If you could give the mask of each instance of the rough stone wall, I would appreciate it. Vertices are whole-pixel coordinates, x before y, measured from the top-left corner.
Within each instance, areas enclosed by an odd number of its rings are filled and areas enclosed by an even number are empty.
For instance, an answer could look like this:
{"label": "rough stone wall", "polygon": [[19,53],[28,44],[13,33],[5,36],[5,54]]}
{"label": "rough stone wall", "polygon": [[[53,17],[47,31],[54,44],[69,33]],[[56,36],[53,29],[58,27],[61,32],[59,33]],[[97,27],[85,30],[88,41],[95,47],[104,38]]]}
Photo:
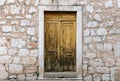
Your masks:
{"label": "rough stone wall", "polygon": [[[83,33],[83,38],[82,36],[83,42],[83,81],[111,81],[109,80],[115,81],[119,81],[120,79],[120,5],[118,5],[118,1],[120,1],[120,0],[76,0],[76,4],[74,5],[81,5],[83,9],[83,20],[83,27],[82,25]],[[38,73],[38,37],[38,31],[39,33],[38,26],[38,4],[42,2],[38,0],[0,0],[0,79],[37,79]]]}

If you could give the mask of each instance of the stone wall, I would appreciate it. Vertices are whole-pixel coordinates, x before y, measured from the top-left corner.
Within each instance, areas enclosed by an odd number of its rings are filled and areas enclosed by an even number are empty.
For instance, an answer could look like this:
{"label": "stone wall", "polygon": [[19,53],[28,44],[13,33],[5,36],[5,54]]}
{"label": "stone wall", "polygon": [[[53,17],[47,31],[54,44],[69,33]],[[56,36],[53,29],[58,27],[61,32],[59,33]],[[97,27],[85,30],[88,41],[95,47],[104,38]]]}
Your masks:
{"label": "stone wall", "polygon": [[[81,5],[83,9],[82,11],[83,13],[83,22],[82,26],[83,32],[83,38],[82,36],[83,42],[83,81],[111,81],[109,80],[115,81],[119,81],[120,79],[120,48],[120,0],[59,0],[59,2],[66,4],[70,4],[71,1],[75,2],[74,6],[75,5]],[[38,15],[38,4],[40,4],[45,0],[38,1],[40,0],[0,0],[0,79],[21,79],[19,80],[28,79],[37,79],[38,77],[38,66],[39,68],[38,61],[38,37],[39,39],[38,34],[39,33],[38,26],[39,22]],[[53,0],[53,4],[56,0]],[[64,2],[67,1],[66,3]]]}

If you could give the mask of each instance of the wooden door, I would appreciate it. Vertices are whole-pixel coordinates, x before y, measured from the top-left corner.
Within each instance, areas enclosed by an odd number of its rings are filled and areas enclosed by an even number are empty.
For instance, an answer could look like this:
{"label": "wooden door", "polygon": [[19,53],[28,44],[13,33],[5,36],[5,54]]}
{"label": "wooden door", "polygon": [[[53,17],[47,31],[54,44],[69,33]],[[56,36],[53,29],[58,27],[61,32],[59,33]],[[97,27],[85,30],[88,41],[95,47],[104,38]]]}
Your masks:
{"label": "wooden door", "polygon": [[45,52],[44,50],[45,54],[45,72],[68,72],[75,71],[76,69],[76,24],[75,20],[76,16],[75,17],[75,12],[45,12]]}

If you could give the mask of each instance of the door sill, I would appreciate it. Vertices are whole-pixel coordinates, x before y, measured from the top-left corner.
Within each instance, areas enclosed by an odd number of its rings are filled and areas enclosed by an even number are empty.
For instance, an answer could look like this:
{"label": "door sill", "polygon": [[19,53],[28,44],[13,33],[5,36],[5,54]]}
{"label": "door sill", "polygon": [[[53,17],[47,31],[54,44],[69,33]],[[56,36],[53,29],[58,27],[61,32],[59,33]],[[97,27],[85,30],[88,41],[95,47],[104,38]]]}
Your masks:
{"label": "door sill", "polygon": [[77,73],[75,72],[45,72],[44,74],[44,78],[52,78],[50,79],[54,78],[55,79],[56,78],[57,79],[61,78],[59,79],[63,78],[66,79],[64,78],[69,79],[67,78],[72,79],[78,78],[77,77]]}

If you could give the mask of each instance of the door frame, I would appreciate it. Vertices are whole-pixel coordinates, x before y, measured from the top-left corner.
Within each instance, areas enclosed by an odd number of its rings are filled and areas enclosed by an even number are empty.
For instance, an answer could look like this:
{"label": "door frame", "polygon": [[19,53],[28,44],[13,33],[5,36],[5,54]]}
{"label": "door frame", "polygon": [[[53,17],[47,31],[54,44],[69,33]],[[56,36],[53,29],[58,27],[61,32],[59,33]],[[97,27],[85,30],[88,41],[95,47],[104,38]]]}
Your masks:
{"label": "door frame", "polygon": [[79,79],[82,79],[82,7],[80,6],[61,6],[55,5],[57,6],[53,6],[49,5],[51,6],[39,6],[39,37],[38,35],[39,39],[38,41],[39,43],[39,79],[43,79],[44,77],[44,12],[47,11],[75,11],[76,13],[76,72],[78,76]]}

